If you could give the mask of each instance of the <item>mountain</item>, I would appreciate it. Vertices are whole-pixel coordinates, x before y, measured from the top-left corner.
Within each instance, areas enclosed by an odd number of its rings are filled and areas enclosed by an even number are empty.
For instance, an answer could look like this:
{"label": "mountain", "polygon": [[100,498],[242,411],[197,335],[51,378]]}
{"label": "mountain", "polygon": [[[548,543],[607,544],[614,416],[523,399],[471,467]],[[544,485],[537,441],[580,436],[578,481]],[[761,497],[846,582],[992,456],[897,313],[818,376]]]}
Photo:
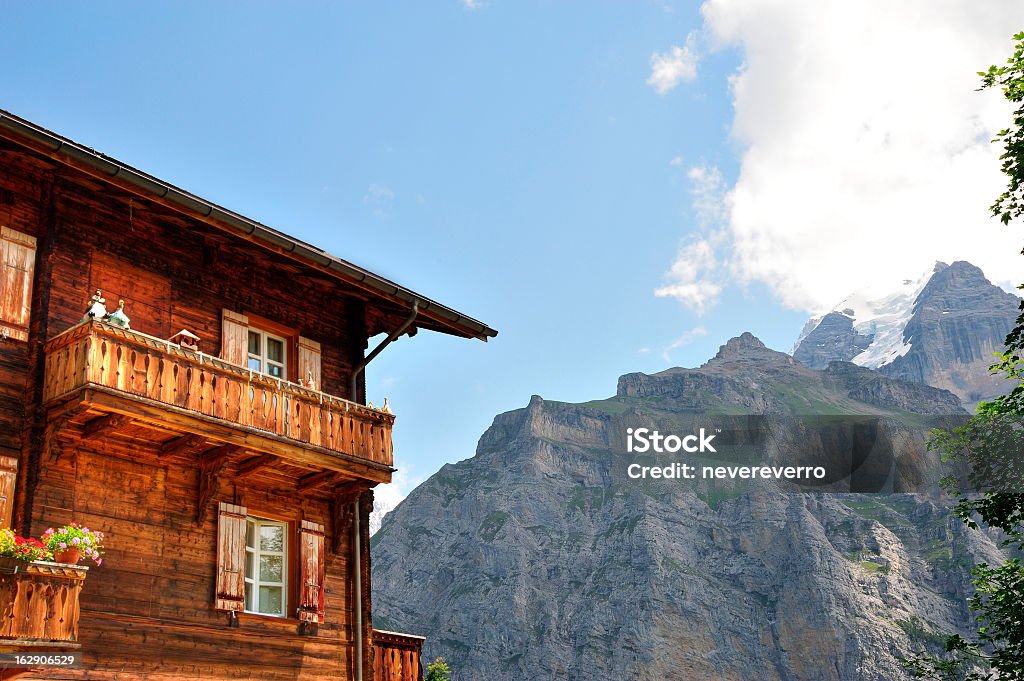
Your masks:
{"label": "mountain", "polygon": [[383,518],[394,509],[397,504],[395,500],[390,498],[384,499],[379,499],[375,498],[373,506],[369,519],[369,529],[371,535],[375,534],[380,528]]}
{"label": "mountain", "polygon": [[981,270],[968,262],[959,261],[949,265],[939,263],[923,277],[905,282],[887,295],[875,297],[863,293],[851,295],[825,315],[810,319],[800,336],[792,356],[807,366],[820,369],[837,360],[877,369],[888,376],[948,389],[959,397],[964,405],[972,409],[979,401],[990,400],[1009,388],[1000,377],[990,375],[987,369],[994,361],[993,353],[1002,350],[1004,337],[1013,326],[1020,307],[1020,299],[988,281]]}
{"label": "mountain", "polygon": [[852,443],[799,414],[858,414],[877,423],[879,437],[897,445],[911,467],[892,466],[901,482],[931,488],[936,461],[926,452],[924,431],[937,419],[964,417],[957,398],[947,391],[896,380],[850,363],[832,363],[827,370],[810,369],[746,334],[729,341],[701,368],[621,376],[615,397],[577,405],[533,397],[527,407],[497,416],[471,459],[444,466],[387,515],[372,542],[374,626],[426,634],[425,657],[447,656],[457,681],[522,679],[735,680],[886,680],[907,678],[897,658],[940,643],[942,631],[968,632],[973,622],[964,605],[974,561],[999,559],[999,549],[987,534],[964,527],[935,492],[919,494],[788,493],[777,483],[632,479],[624,472],[632,457],[624,448],[629,427],[683,434],[714,423],[742,424],[718,435],[766,443],[761,453],[784,457],[788,446],[811,440],[824,450],[850,447]]}

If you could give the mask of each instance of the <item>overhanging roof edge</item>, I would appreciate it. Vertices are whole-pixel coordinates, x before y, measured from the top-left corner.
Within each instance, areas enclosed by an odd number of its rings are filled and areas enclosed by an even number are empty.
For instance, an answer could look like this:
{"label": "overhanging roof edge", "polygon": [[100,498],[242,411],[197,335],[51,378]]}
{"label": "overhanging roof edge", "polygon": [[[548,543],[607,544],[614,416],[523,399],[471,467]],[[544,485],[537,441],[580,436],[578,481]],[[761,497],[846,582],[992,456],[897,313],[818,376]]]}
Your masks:
{"label": "overhanging roof edge", "polygon": [[450,328],[453,333],[486,340],[497,335],[497,331],[476,320],[378,275],[330,254],[325,251],[202,198],[21,118],[4,110],[0,110],[0,133],[9,139],[12,135],[37,145],[59,160],[63,157],[74,162],[67,165],[83,164],[93,169],[98,177],[130,184],[142,195],[150,195],[163,202],[178,206],[184,211],[204,219],[229,225],[254,241],[277,248],[330,272],[336,277],[354,282],[384,298],[409,304],[418,303],[421,313]]}

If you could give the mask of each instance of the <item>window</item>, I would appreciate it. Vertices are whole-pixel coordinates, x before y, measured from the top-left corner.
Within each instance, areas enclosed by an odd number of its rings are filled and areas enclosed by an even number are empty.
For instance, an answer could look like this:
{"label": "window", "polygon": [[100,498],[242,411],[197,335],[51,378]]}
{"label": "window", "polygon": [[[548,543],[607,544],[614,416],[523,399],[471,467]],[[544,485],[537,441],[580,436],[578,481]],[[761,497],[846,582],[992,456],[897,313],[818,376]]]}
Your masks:
{"label": "window", "polygon": [[247,368],[278,378],[286,378],[286,341],[278,336],[249,327],[248,331],[247,358]]}
{"label": "window", "polygon": [[287,610],[287,560],[286,523],[249,517],[246,521],[246,556],[244,610],[248,612],[285,617]]}
{"label": "window", "polygon": [[266,519],[250,515],[244,506],[220,502],[218,514],[218,538],[216,586],[213,608],[224,611],[252,613],[280,617],[296,617],[301,622],[323,623],[325,611],[325,580],[324,525],[305,519],[291,523]]}
{"label": "window", "polygon": [[319,342],[300,336],[298,329],[285,326],[272,320],[224,309],[222,313],[222,338],[220,358],[230,363],[277,378],[294,382],[301,382],[308,387],[321,388],[321,347]]}

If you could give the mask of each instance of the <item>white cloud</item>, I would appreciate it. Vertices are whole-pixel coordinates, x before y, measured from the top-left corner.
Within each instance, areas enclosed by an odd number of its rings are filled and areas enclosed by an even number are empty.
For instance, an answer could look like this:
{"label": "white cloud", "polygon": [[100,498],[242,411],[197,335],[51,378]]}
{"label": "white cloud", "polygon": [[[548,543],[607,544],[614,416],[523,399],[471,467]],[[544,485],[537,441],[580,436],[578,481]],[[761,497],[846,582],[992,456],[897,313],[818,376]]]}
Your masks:
{"label": "white cloud", "polygon": [[395,192],[386,186],[377,184],[370,184],[363,198],[364,203],[376,203],[389,202],[395,198]]}
{"label": "white cloud", "polygon": [[684,160],[682,156],[675,156],[669,161],[669,165],[674,166],[680,166],[683,164]]}
{"label": "white cloud", "polygon": [[716,248],[712,238],[704,238],[690,241],[682,246],[669,272],[666,276],[667,284],[654,290],[657,297],[673,297],[701,316],[716,303],[723,287],[715,276],[720,264],[716,254]]}
{"label": "white cloud", "polygon": [[[721,266],[724,259],[740,283],[762,281],[788,306],[816,311],[831,306],[849,292],[871,282],[913,276],[934,261],[971,260],[997,281],[1020,280],[1022,228],[1001,226],[986,210],[1006,184],[999,170],[999,146],[989,142],[997,130],[1009,124],[1011,111],[997,91],[977,92],[979,71],[1010,56],[1012,32],[1024,25],[1024,4],[1016,0],[991,0],[981,12],[974,0],[906,0],[896,3],[880,0],[707,0],[702,7],[707,39],[718,46],[739,46],[745,62],[730,80],[735,113],[731,133],[742,149],[738,177],[727,198],[724,234],[701,259]],[[705,309],[718,293],[701,279],[681,270],[678,259],[658,295],[672,295]],[[669,88],[676,83],[667,74],[656,81]],[[703,213],[701,194],[694,193],[696,213]]]}
{"label": "white cloud", "polygon": [[465,9],[469,10],[473,10],[478,9],[484,5],[480,0],[462,0],[462,3]]}
{"label": "white cloud", "polygon": [[728,220],[728,202],[727,187],[721,172],[716,166],[701,165],[690,168],[687,172],[687,176],[691,183],[690,191],[695,215],[700,226],[705,229],[719,228]]}
{"label": "white cloud", "polygon": [[696,339],[707,335],[707,330],[702,326],[698,326],[685,332],[671,342],[665,349],[661,355],[666,362],[670,362],[671,353],[677,349],[688,345]]}
{"label": "white cloud", "polygon": [[394,191],[385,185],[375,184],[371,184],[364,195],[363,200],[364,204],[370,206],[374,215],[378,217],[384,217],[387,213],[387,208],[394,200],[396,196]]}
{"label": "white cloud", "polygon": [[728,216],[726,185],[719,169],[714,166],[701,165],[690,168],[687,172],[696,220],[704,236],[692,238],[682,245],[666,277],[666,284],[655,290],[655,295],[661,297],[673,297],[699,315],[703,314],[715,304],[723,288],[727,273],[727,265],[722,259],[720,254],[726,236],[723,227]]}
{"label": "white cloud", "polygon": [[663,95],[675,88],[681,82],[694,80],[697,76],[697,67],[700,57],[696,45],[696,34],[691,32],[688,36],[684,47],[673,46],[665,53],[653,53],[650,60],[651,68],[651,73],[646,83],[655,89],[659,95]]}

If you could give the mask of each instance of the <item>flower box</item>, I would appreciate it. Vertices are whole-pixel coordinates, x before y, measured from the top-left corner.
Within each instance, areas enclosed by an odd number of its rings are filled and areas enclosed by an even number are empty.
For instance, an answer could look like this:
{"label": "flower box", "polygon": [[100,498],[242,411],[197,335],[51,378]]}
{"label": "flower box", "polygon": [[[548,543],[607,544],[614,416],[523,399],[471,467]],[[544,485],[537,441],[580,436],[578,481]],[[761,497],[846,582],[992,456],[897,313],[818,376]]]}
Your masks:
{"label": "flower box", "polygon": [[79,596],[89,567],[42,561],[27,562],[9,558],[0,558],[0,647],[6,642],[39,642],[74,643],[78,640]]}

